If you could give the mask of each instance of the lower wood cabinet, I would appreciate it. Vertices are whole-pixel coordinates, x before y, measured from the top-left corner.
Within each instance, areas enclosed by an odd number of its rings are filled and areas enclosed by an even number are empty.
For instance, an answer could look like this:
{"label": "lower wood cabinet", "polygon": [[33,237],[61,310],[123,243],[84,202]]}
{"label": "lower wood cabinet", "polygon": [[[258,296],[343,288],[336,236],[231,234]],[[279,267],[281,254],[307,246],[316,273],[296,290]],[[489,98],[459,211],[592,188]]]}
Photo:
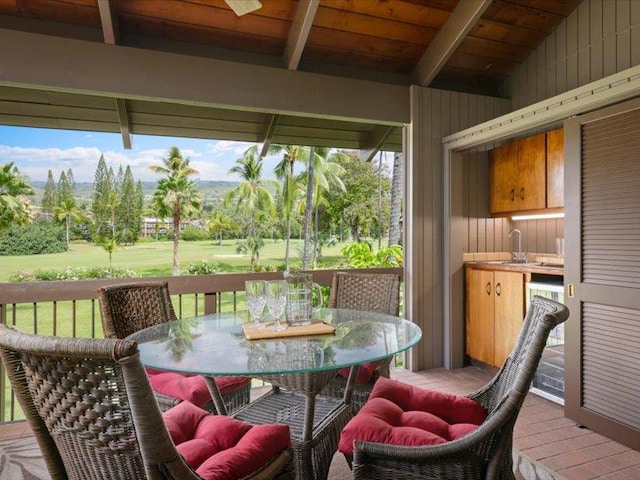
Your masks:
{"label": "lower wood cabinet", "polygon": [[474,359],[490,365],[500,367],[504,362],[513,348],[521,327],[525,312],[525,273],[476,269],[467,266],[466,271],[466,353]]}

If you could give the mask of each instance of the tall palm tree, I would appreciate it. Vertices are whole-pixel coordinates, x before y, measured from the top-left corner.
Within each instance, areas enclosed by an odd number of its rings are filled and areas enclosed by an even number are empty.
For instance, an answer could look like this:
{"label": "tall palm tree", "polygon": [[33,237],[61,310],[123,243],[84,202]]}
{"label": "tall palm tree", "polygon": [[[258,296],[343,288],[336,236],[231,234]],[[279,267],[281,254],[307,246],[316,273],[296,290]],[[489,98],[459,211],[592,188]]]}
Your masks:
{"label": "tall palm tree", "polygon": [[403,156],[402,152],[394,152],[394,158],[392,179],[391,202],[389,237],[388,245],[399,245],[401,240],[401,211],[402,189],[402,178]]}
{"label": "tall palm tree", "polygon": [[324,202],[323,193],[333,185],[344,191],[345,187],[340,177],[345,171],[339,163],[339,161],[347,156],[343,153],[331,151],[328,147],[313,147],[307,162],[307,169],[304,175],[307,184],[306,197],[304,202],[305,210],[304,216],[305,234],[303,250],[303,269],[308,268],[309,264],[311,237],[311,221],[312,211],[316,212],[314,243],[314,264],[317,255],[318,229],[317,213],[319,206]]}
{"label": "tall palm tree", "polygon": [[268,150],[268,154],[282,154],[282,158],[274,168],[274,172],[281,185],[280,191],[281,195],[284,218],[286,223],[285,246],[285,271],[289,270],[292,215],[300,196],[301,188],[299,180],[294,173],[295,163],[299,161],[307,161],[309,157],[309,147],[304,147],[292,145],[285,145],[271,144]]}
{"label": "tall palm tree", "polygon": [[[242,182],[226,194],[224,202],[226,206],[234,204],[236,212],[242,209],[249,217],[250,222],[247,242],[251,245],[259,245],[258,238],[257,223],[258,215],[265,210],[269,211],[273,210],[273,200],[269,188],[271,182],[262,178],[263,163],[261,158],[256,155],[257,151],[256,147],[250,147],[244,154],[242,158],[236,160],[235,164],[228,172],[240,175]],[[250,248],[251,256],[251,266],[254,267],[256,262],[256,253],[255,248]]]}
{"label": "tall palm tree", "polygon": [[86,217],[80,208],[77,207],[75,199],[71,198],[65,198],[67,199],[62,199],[59,205],[53,207],[53,210],[58,220],[65,220],[66,239],[67,251],[68,253],[70,250],[70,228],[72,219],[79,221],[84,219]]}
{"label": "tall palm tree", "polygon": [[181,221],[184,218],[194,214],[201,209],[202,199],[194,181],[190,178],[199,172],[191,167],[189,158],[184,158],[177,147],[171,147],[166,158],[163,159],[163,164],[149,167],[153,172],[165,175],[158,182],[154,197],[156,205],[161,205],[169,211],[173,220],[173,275],[179,275],[180,269],[178,252]]}
{"label": "tall palm tree", "polygon": [[0,232],[9,229],[12,224],[25,224],[31,221],[33,212],[29,201],[28,196],[33,194],[33,189],[29,183],[27,177],[21,174],[11,161],[0,168]]}

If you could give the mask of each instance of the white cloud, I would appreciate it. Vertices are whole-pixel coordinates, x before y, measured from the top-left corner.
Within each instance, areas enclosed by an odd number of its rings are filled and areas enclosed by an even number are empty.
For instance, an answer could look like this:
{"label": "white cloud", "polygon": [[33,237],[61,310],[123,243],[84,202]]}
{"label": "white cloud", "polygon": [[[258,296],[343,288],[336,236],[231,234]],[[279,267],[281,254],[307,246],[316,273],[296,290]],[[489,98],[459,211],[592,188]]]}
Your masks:
{"label": "white cloud", "polygon": [[217,156],[227,155],[231,153],[238,156],[239,159],[244,153],[247,149],[256,144],[249,142],[243,142],[222,140],[211,144],[207,144],[209,151]]}

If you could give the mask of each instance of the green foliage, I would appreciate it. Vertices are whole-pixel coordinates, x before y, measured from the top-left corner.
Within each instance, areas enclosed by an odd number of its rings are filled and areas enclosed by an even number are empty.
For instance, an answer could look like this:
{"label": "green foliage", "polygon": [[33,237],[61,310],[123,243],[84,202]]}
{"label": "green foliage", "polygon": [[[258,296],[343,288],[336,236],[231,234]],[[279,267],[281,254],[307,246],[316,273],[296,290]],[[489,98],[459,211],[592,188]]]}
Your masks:
{"label": "green foliage", "polygon": [[51,169],[49,169],[42,199],[41,204],[42,211],[46,213],[52,213],[53,209],[56,204],[56,186],[53,175]]}
{"label": "green foliage", "polygon": [[374,252],[370,243],[366,242],[360,242],[345,246],[341,252],[346,256],[350,266],[357,268],[384,267],[394,267],[401,266],[403,262],[403,251],[401,246],[395,245],[383,247],[376,252]]}
{"label": "green foliage", "polygon": [[26,226],[14,225],[5,233],[0,236],[0,255],[27,255],[66,252],[67,248],[65,237],[65,230],[63,226],[49,220],[40,220]]}
{"label": "green foliage", "polygon": [[180,235],[180,239],[186,241],[197,241],[206,240],[212,238],[209,232],[201,228],[194,226],[186,226]]}
{"label": "green foliage", "polygon": [[206,259],[202,259],[194,263],[192,263],[187,266],[187,273],[194,275],[208,275],[217,273],[220,269],[220,265],[215,261]]}
{"label": "green foliage", "polygon": [[254,273],[267,272],[271,272],[276,271],[277,266],[271,265],[265,265],[255,264],[251,269]]}
{"label": "green foliage", "polygon": [[30,202],[28,196],[33,194],[33,189],[26,176],[22,175],[12,162],[0,166],[0,232],[7,230],[14,224],[25,224],[30,222],[33,214]]}
{"label": "green foliage", "polygon": [[22,272],[13,272],[9,280],[11,282],[48,281],[77,280],[111,278],[130,278],[138,276],[135,272],[127,268],[119,268],[93,267],[89,268],[81,267],[74,268],[68,267],[62,270],[38,270],[34,273]]}

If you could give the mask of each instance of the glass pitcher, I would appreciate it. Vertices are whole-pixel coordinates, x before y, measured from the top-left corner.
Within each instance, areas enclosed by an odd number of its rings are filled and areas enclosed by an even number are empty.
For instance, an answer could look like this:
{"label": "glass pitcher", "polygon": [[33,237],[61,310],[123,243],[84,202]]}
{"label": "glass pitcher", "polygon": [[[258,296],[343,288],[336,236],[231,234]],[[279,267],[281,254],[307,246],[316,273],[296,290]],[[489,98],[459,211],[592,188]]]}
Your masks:
{"label": "glass pitcher", "polygon": [[[300,272],[286,272],[284,277],[288,285],[286,309],[286,321],[289,326],[296,326],[309,325],[312,320],[312,314],[318,311],[322,305],[323,300],[320,286],[312,281],[312,274]],[[317,306],[313,306],[314,290],[316,290]]]}

